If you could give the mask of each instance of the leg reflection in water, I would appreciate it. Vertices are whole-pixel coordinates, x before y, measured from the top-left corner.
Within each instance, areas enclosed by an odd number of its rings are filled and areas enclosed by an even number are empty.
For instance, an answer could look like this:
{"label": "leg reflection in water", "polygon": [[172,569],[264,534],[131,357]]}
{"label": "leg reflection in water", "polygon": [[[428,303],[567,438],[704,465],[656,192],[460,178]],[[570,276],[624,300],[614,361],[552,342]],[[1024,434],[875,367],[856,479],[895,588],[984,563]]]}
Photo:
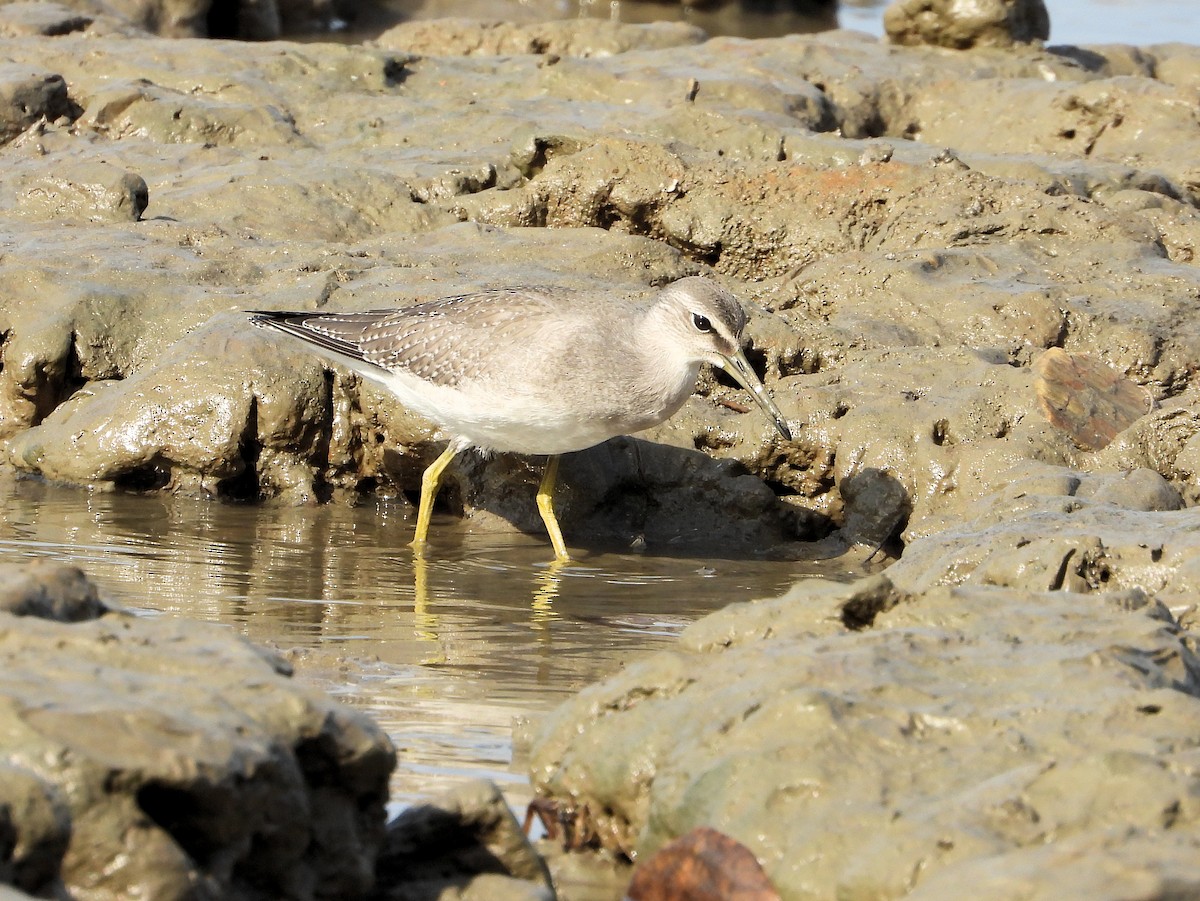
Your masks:
{"label": "leg reflection in water", "polygon": [[[530,625],[536,630],[545,632],[545,640],[549,643],[550,637],[547,627],[557,616],[554,610],[554,602],[559,596],[563,571],[571,562],[567,560],[555,559],[545,564],[535,575],[535,586],[530,603]],[[421,641],[439,642],[440,634],[443,630],[437,613],[433,612],[429,584],[429,564],[424,555],[418,554],[412,556],[414,587],[413,616],[414,622],[414,637]],[[444,653],[439,653],[437,659],[422,661],[426,663],[445,662]]]}

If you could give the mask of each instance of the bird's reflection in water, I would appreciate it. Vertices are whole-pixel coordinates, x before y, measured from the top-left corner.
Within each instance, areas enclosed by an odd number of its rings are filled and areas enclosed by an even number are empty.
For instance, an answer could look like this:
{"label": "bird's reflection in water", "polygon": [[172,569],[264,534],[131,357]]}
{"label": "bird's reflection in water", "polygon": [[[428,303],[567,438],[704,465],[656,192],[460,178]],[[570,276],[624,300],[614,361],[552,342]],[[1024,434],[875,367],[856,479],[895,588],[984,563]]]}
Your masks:
{"label": "bird's reflection in water", "polygon": [[414,635],[419,640],[436,642],[438,638],[438,627],[437,616],[431,611],[428,581],[428,563],[423,553],[413,552],[413,581],[414,585],[413,618]]}
{"label": "bird's reflection in water", "polygon": [[[558,616],[555,610],[555,602],[561,590],[564,570],[572,565],[570,561],[553,559],[546,563],[533,566],[528,622],[543,649],[548,651],[552,638],[549,626]],[[412,557],[413,579],[413,633],[418,640],[437,643],[443,630],[436,611],[439,595],[436,585],[431,591],[429,561],[424,553],[414,552]],[[440,655],[436,662],[446,662]],[[581,574],[584,568],[575,567]]]}
{"label": "bird's reflection in water", "polygon": [[561,572],[568,565],[567,561],[556,559],[551,561],[540,571],[536,575],[537,588],[533,594],[531,605],[531,622],[535,628],[546,623],[555,617],[554,602],[561,588]]}

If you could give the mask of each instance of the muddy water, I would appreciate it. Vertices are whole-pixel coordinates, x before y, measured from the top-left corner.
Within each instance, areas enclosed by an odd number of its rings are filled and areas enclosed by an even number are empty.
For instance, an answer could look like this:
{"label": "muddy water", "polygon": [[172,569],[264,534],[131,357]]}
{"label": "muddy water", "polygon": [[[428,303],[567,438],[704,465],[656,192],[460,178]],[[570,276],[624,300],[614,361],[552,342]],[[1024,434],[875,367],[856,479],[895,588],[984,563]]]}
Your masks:
{"label": "muddy water", "polygon": [[222,622],[257,642],[279,649],[294,662],[298,676],[373,714],[395,740],[401,762],[392,784],[394,804],[402,805],[466,778],[484,776],[499,782],[514,806],[522,807],[529,794],[522,770],[511,761],[513,720],[533,715],[669,640],[687,623],[734,600],[776,595],[797,578],[817,570],[789,563],[584,552],[568,567],[551,565],[545,541],[518,533],[476,535],[448,516],[435,520],[429,558],[414,569],[409,509],[401,502],[383,500],[356,508],[240,506],[182,498],[55,488],[33,481],[0,484],[0,561],[45,556],[81,565],[100,586],[109,601],[152,616],[169,615]]}

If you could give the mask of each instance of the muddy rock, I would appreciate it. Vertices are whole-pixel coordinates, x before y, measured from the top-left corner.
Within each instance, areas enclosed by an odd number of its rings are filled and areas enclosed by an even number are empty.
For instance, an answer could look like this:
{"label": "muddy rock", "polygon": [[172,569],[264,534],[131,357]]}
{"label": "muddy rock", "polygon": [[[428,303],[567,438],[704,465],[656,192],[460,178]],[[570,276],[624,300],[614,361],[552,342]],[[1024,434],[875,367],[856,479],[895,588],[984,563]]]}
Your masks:
{"label": "muddy rock", "polygon": [[316,32],[328,29],[336,18],[332,4],[327,0],[242,0],[232,3],[215,3],[210,0],[106,0],[109,9],[118,14],[134,27],[160,36],[176,38],[202,38],[207,37],[265,41],[277,39],[285,32]]}
{"label": "muddy rock", "polygon": [[[673,446],[682,424],[647,431],[648,438],[620,438],[565,458],[560,470],[560,488],[555,499],[557,514],[566,536],[586,535],[591,540],[623,546],[670,548],[716,546],[766,550],[803,538],[814,541],[831,531],[825,518],[781,502],[766,484],[735,459],[717,460],[688,446]],[[533,500],[542,468],[517,457],[483,459],[477,455],[466,455],[451,468],[452,505],[461,507],[473,524],[498,529],[515,525],[531,534],[541,534],[544,528]],[[705,421],[719,423],[726,417],[708,402],[698,402],[679,414],[684,425]]]}
{"label": "muddy rock", "polygon": [[1156,474],[1148,473],[1139,480],[1148,483],[1138,490],[1133,477],[1099,480],[1059,473],[1057,486],[1054,477],[1013,482],[1009,490],[989,499],[978,517],[959,527],[951,527],[913,543],[888,575],[899,585],[913,590],[940,584],[973,584],[1002,585],[1033,590],[1064,590],[1076,592],[1115,591],[1138,588],[1149,592],[1177,613],[1195,609],[1198,591],[1194,542],[1200,523],[1194,508],[1178,509],[1178,497]]}
{"label": "muddy rock", "polygon": [[533,54],[582,57],[607,56],[635,49],[657,49],[703,43],[707,36],[700,27],[679,22],[658,22],[642,25],[600,20],[553,21],[524,24],[501,21],[440,18],[408,21],[390,28],[372,42],[373,46],[435,56]]}
{"label": "muddy rock", "polygon": [[30,616],[62,622],[73,622],[97,618],[109,610],[100,599],[95,585],[78,569],[35,561],[24,565],[10,564],[0,565],[0,611],[15,616]]}
{"label": "muddy rock", "polygon": [[45,897],[62,897],[66,892],[60,877],[62,862],[71,838],[71,819],[64,791],[31,769],[18,764],[0,763],[0,892],[9,886]]}
{"label": "muddy rock", "polygon": [[23,215],[61,223],[109,221],[137,222],[148,204],[148,189],[144,180],[136,174],[102,163],[91,163],[72,168],[52,178],[41,179],[24,187],[20,204]]}
{"label": "muddy rock", "polygon": [[388,901],[452,901],[457,898],[466,901],[553,901],[555,895],[547,868],[522,831],[495,784],[482,780],[468,783],[424,804],[409,808],[389,824],[386,841],[379,862],[379,882],[382,890],[374,897]]}
{"label": "muddy rock", "polygon": [[754,855],[744,846],[710,827],[698,827],[680,838],[664,846],[635,870],[626,894],[630,901],[780,901],[780,897],[768,880]]}
{"label": "muddy rock", "polygon": [[256,897],[264,891],[278,898],[361,897],[373,886],[375,855],[383,839],[384,804],[394,753],[387,737],[364,717],[292,682],[283,662],[214,626],[164,619],[147,619],[104,608],[80,572],[57,565],[0,572],[6,609],[0,637],[0,747],[5,775],[0,781],[0,872],[7,882],[30,892],[117,899],[145,892],[161,898]]}
{"label": "muddy rock", "polygon": [[1015,43],[1025,43],[1047,39],[1050,35],[1050,19],[1043,0],[978,0],[966,4],[950,0],[897,0],[884,11],[884,26],[888,39],[895,44],[910,45],[924,44],[955,49],[965,49],[979,46],[1008,47]]}
{"label": "muddy rock", "polygon": [[[807,581],[779,600],[730,607],[689,627],[676,649],[655,655],[579,695],[548,718],[532,745],[531,769],[537,789],[599,847],[640,858],[696,826],[711,825],[748,846],[784,897],[953,897],[967,878],[983,877],[988,897],[1005,898],[1014,885],[1030,883],[1074,897],[1073,876],[1091,866],[1111,877],[1089,881],[1098,898],[1124,898],[1138,885],[1200,887],[1194,861],[1199,842],[1193,726],[1200,711],[1200,664],[1168,609],[1137,589],[1083,595],[985,586],[904,591],[881,577],[851,586]],[[1137,864],[1137,848],[1152,848],[1151,864]]]}
{"label": "muddy rock", "polygon": [[[441,437],[364,380],[249,326],[248,309],[380,309],[507,283],[635,293],[699,272],[723,280],[749,307],[748,352],[796,434],[783,442],[734,384],[709,372],[679,415],[656,429],[564,459],[559,512],[569,539],[681,550],[714,540],[730,553],[900,558],[881,580],[848,586],[809,581],[781,600],[737,607],[692,627],[676,649],[632,666],[551,716],[533,750],[536,786],[596,846],[640,858],[702,824],[749,846],[784,897],[955,897],[968,882],[983,896],[1123,898],[1197,892],[1195,595],[1200,428],[1197,393],[1200,214],[1200,50],[1192,46],[1043,48],[1038,4],[982,3],[970,53],[883,43],[849,33],[706,42],[681,26],[445,24],[408,25],[367,46],[120,38],[111,10],[69,7],[95,20],[85,28],[2,24],[63,19],[45,5],[1,18],[0,87],[0,459],[6,471],[70,484],[300,504],[415,491]],[[168,898],[197,889],[235,898],[248,871],[275,897],[364,893],[382,834],[379,794],[391,755],[373,728],[291,683],[278,665],[221,633],[109,611],[77,576],[42,572],[7,583],[4,681],[19,756],[2,805],[33,812],[14,826],[0,818],[0,874],[23,891],[116,897],[136,882]],[[483,528],[539,528],[532,498],[540,461],[464,454],[448,472],[444,504]],[[245,26],[189,2],[125,9],[131,20],[178,33],[268,33],[289,14],[267,3],[245,9]],[[1081,362],[1087,377],[1045,379],[1046,352]],[[533,893],[503,867],[472,884],[481,898],[499,884]],[[1081,396],[1100,373],[1123,402],[1104,407]]]}
{"label": "muddy rock", "polygon": [[[12,246],[0,268],[5,367],[0,374],[0,432],[8,465],[57,480],[247,498],[328,499],[391,483],[410,493],[437,437],[359,379],[244,330],[247,308],[391,306],[508,281],[639,290],[694,272],[711,271],[753,306],[751,352],[798,438],[782,444],[756,416],[728,413],[740,392],[709,376],[683,416],[642,438],[732,462],[714,470],[670,454],[671,476],[652,487],[740,511],[742,547],[785,546],[836,533],[844,544],[912,541],[964,519],[1026,467],[1157,470],[1189,504],[1195,493],[1181,428],[1153,431],[1160,414],[1112,426],[1113,446],[1093,456],[1039,410],[1035,365],[1049,347],[1092,359],[1166,410],[1189,389],[1200,349],[1188,315],[1197,298],[1196,121],[1180,114],[1199,80],[1196,48],[982,48],[960,55],[923,47],[885,47],[852,35],[704,41],[679,26],[509,26],[458,22],[405,26],[371,47],[182,45],[145,38],[134,56],[109,37],[10,38],[3,48],[13,72],[45,72],[66,87],[67,114],[21,128],[0,199]],[[692,527],[693,510],[669,498],[647,514],[633,508],[648,470],[617,447],[563,464],[582,473],[563,520],[576,534],[672,541]],[[526,464],[480,465],[468,458],[453,470],[446,503],[491,528],[534,523]],[[1154,444],[1135,454],[1132,435]]]}
{"label": "muddy rock", "polygon": [[86,29],[94,20],[89,16],[78,14],[60,4],[43,0],[22,0],[0,6],[0,37],[14,37],[38,35],[51,36],[66,34]]}
{"label": "muddy rock", "polygon": [[[708,0],[701,2],[674,0],[640,0],[607,6],[573,0],[482,0],[422,0],[417,13],[406,18],[426,23],[413,27],[415,32],[432,36],[444,31],[448,35],[463,34],[464,24],[469,32],[477,22],[490,30],[492,22],[504,22],[503,31],[512,26],[542,34],[561,34],[563,30],[577,32],[581,35],[580,45],[592,44],[585,34],[591,30],[603,35],[614,22],[623,30],[631,25],[680,26],[713,35],[729,34],[752,38],[792,33],[809,33],[838,28],[837,3],[833,0],[763,0],[756,2],[741,0]],[[460,46],[452,42],[447,48]]]}
{"label": "muddy rock", "polygon": [[66,84],[61,75],[15,64],[0,64],[0,144],[10,141],[27,128],[42,119],[54,120],[69,114],[70,110]]}
{"label": "muddy rock", "polygon": [[[749,350],[797,437],[782,443],[732,385],[708,374],[679,418],[639,438],[680,450],[638,462],[622,443],[565,461],[564,524],[576,537],[674,543],[719,526],[720,510],[740,511],[720,540],[802,556],[816,537],[843,547],[892,541],[891,551],[972,517],[978,504],[1044,466],[1098,474],[1153,469],[1189,504],[1195,500],[1190,434],[1179,425],[1200,349],[1190,313],[1199,297],[1198,121],[1189,111],[1200,68],[1195,47],[978,48],[967,54],[881,44],[853,34],[703,41],[689,28],[585,23],[522,26],[460,21],[406,26],[371,46],[190,44],[102,37],[8,38],[1,49],[12,72],[64,87],[66,113],[17,121],[0,195],[3,368],[0,372],[0,457],[17,470],[72,483],[299,502],[345,498],[376,486],[411,494],[439,438],[370,386],[331,365],[245,329],[245,309],[387,307],[507,282],[637,291],[701,271],[720,278],[752,307]],[[1040,409],[1036,364],[1048,348],[1093,361],[1159,407],[1132,421],[1102,423],[1110,447],[1090,452]],[[458,461],[444,503],[488,528],[535,527],[526,462]],[[684,450],[722,461],[699,466]]]}

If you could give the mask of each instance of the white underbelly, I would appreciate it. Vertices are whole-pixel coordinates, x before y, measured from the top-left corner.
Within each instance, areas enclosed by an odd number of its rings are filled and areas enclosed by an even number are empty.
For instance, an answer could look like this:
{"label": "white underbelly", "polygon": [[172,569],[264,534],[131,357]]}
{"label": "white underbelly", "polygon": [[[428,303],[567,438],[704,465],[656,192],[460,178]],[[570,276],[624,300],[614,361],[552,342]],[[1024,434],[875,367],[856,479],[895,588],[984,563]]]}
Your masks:
{"label": "white underbelly", "polygon": [[559,454],[585,449],[613,437],[651,426],[662,420],[664,416],[629,416],[623,410],[607,415],[589,409],[581,410],[570,404],[534,400],[524,395],[505,392],[503,396],[483,389],[465,390],[434,385],[406,373],[370,375],[396,394],[405,407],[437,424],[451,437],[460,438],[481,449],[528,454]]}

